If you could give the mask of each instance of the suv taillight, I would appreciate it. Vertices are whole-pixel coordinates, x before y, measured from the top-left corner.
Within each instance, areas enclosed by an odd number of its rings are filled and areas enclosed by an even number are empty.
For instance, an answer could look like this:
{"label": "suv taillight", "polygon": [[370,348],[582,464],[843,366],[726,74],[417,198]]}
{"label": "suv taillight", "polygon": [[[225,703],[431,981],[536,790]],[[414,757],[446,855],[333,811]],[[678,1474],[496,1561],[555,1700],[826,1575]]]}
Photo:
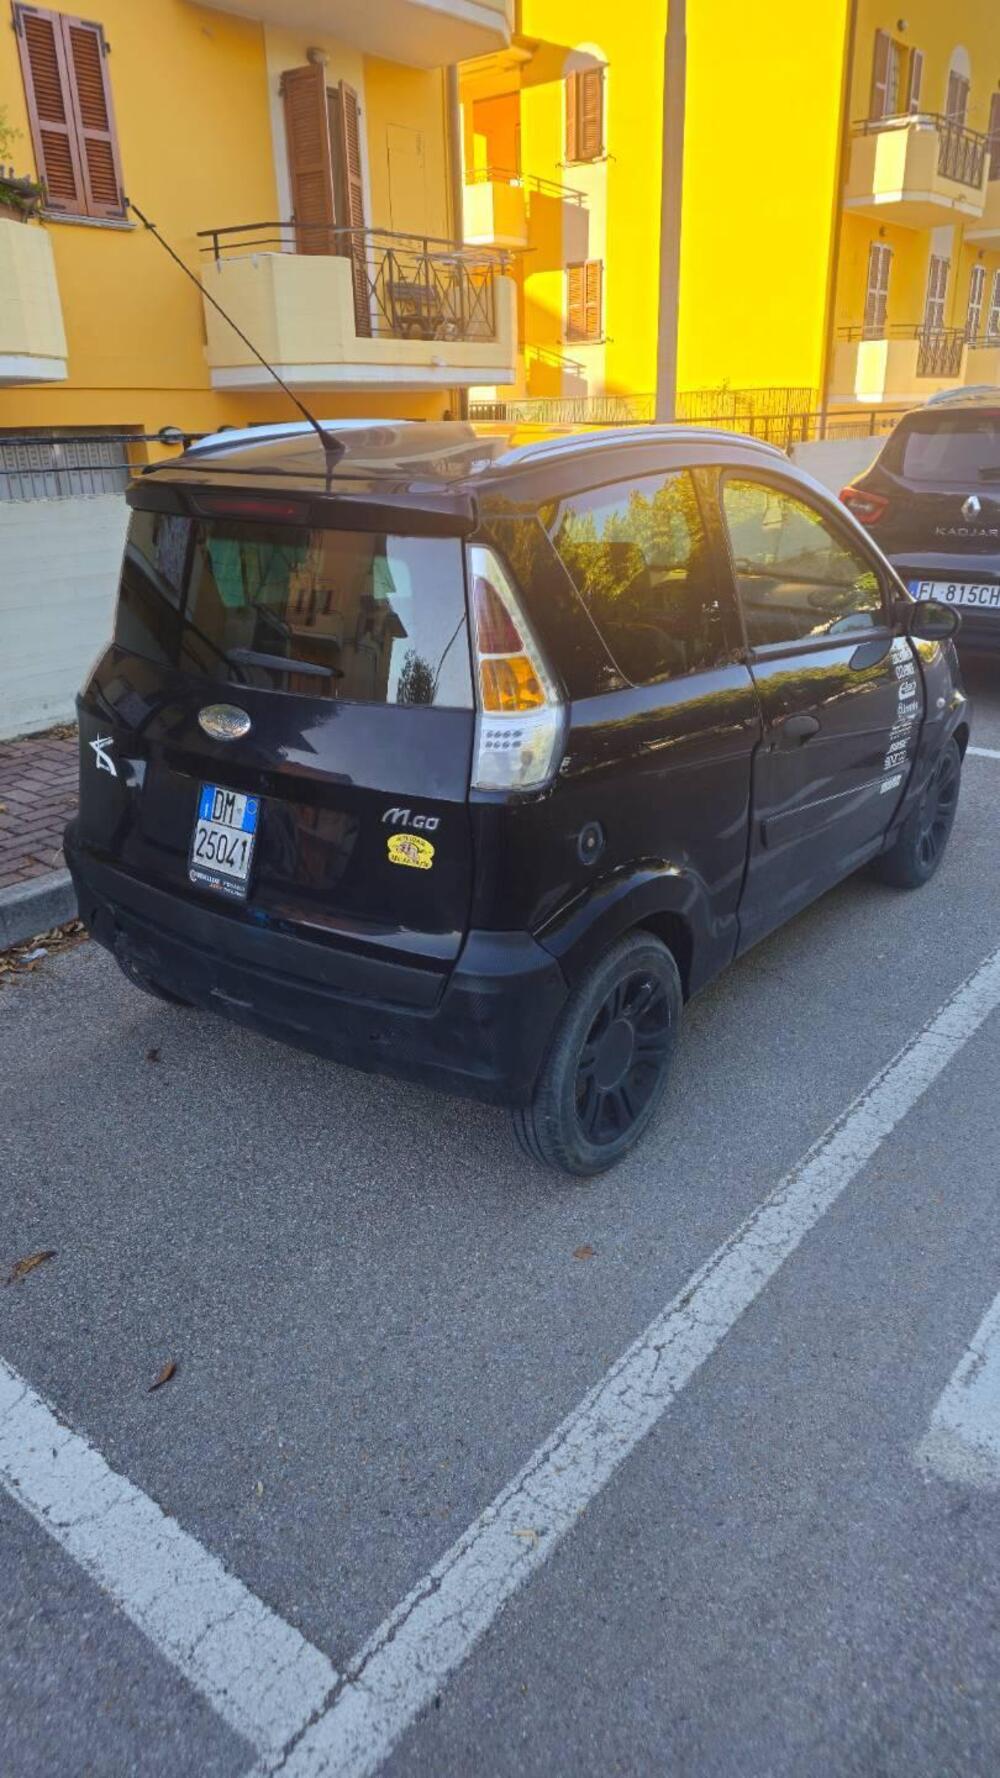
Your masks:
{"label": "suv taillight", "polygon": [[556,687],[518,606],[514,590],[498,557],[489,548],[473,545],[469,554],[478,707],[472,786],[479,789],[531,789],[544,785],[555,769],[563,732],[563,707]]}
{"label": "suv taillight", "polygon": [[849,485],[840,491],[839,498],[859,521],[866,526],[873,526],[883,517],[889,505],[889,500],[885,496]]}

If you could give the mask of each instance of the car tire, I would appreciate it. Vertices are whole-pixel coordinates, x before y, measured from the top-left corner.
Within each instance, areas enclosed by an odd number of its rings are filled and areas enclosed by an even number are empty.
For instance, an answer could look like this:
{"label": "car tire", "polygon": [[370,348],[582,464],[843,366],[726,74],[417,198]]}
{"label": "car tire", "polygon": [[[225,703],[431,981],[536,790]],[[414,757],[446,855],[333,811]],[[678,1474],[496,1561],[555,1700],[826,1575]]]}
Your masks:
{"label": "car tire", "polygon": [[940,752],[920,801],[906,819],[890,849],[873,861],[872,870],[878,879],[894,887],[908,889],[921,888],[935,873],[943,857],[956,815],[960,788],[962,759],[957,742],[951,739]]}
{"label": "car tire", "polygon": [[616,1164],[635,1146],[652,1120],[663,1095],[678,1034],[683,998],[680,977],[672,952],[651,933],[638,930],[617,942],[595,963],[576,986],[558,1024],[529,1106],[514,1111],[515,1132],[522,1149],[538,1162],[578,1176],[596,1175]]}

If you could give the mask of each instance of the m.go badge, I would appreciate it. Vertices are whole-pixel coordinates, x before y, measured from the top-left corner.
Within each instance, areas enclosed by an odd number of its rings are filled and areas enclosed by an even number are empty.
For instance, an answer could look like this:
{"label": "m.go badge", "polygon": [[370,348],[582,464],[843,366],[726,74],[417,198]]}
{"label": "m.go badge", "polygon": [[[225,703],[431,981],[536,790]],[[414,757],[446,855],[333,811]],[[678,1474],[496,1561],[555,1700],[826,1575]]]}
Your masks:
{"label": "m.go badge", "polygon": [[388,838],[387,845],[388,858],[391,863],[419,869],[431,869],[434,857],[434,846],[430,842],[418,835],[407,832],[393,834]]}

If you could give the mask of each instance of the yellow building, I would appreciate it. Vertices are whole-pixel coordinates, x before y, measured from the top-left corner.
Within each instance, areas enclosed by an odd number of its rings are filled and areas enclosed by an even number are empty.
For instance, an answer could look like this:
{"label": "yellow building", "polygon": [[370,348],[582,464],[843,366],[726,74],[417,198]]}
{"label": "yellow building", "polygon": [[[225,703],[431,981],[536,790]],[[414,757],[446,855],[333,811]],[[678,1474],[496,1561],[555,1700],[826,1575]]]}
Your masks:
{"label": "yellow building", "polygon": [[15,3],[0,38],[0,161],[43,187],[36,215],[24,220],[22,189],[0,177],[0,466],[24,468],[50,459],[13,454],[13,437],[46,440],[68,432],[157,434],[164,427],[190,432],[295,417],[295,410],[238,336],[136,220],[136,204],[293,389],[322,414],[441,415],[472,382],[502,383],[513,375],[515,293],[501,254],[461,249],[449,158],[448,65],[509,42],[512,0],[219,0],[92,0],[86,22],[67,10]]}
{"label": "yellow building", "polygon": [[[913,0],[904,17],[870,0],[691,0],[687,13],[677,357],[678,410],[700,417],[907,405],[963,381],[1000,381],[1000,13],[994,0]],[[562,398],[565,412],[587,417],[651,415],[657,380],[667,0],[612,7],[604,0],[522,0],[512,44],[463,66],[464,227],[467,241],[518,251],[519,398]]]}

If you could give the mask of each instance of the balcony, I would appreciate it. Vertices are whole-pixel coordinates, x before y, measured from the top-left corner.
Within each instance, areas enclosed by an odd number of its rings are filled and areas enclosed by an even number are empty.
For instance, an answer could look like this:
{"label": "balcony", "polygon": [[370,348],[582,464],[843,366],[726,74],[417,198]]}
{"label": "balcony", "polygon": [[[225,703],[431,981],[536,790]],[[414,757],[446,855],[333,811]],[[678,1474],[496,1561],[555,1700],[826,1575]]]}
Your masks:
{"label": "balcony", "polygon": [[971,386],[1000,387],[1000,331],[969,340],[967,350],[966,379]]}
{"label": "balcony", "polygon": [[365,52],[396,62],[424,68],[441,67],[508,47],[512,36],[514,0],[375,0],[367,5],[358,0],[194,0],[198,4],[263,23],[310,34],[306,41],[315,36],[332,36]]}
{"label": "balcony", "polygon": [[523,249],[530,244],[539,246],[555,226],[561,245],[565,236],[569,260],[586,256],[586,194],[579,189],[534,175],[488,166],[466,173],[463,191],[463,226],[465,243]]}
{"label": "balcony", "polygon": [[978,219],[984,213],[987,164],[987,138],[937,115],[918,115],[863,121],[854,127],[844,208],[879,220],[913,228],[929,228],[964,218]]}
{"label": "balcony", "polygon": [[1000,250],[1000,154],[997,154],[997,170],[989,180],[985,188],[985,200],[982,214],[973,227],[968,227],[965,232],[965,241],[996,250]]}
{"label": "balcony", "polygon": [[[430,238],[371,230],[325,228],[305,235],[310,251],[302,253],[303,231],[288,223],[262,223],[204,232],[209,263],[202,272],[203,290],[220,304],[290,386],[306,390],[421,390],[514,382],[516,359],[515,286],[506,273],[506,255]],[[274,386],[265,369],[208,300],[204,303],[211,384],[217,390],[266,390]]]}
{"label": "balcony", "polygon": [[836,344],[829,400],[834,403],[875,405],[883,402],[896,405],[921,404],[932,394],[961,387],[967,379],[966,364],[967,344],[963,330],[950,329],[927,330],[921,326],[895,329],[878,337],[868,337],[863,328],[844,328]]}
{"label": "balcony", "polygon": [[67,348],[50,238],[42,226],[0,217],[0,385],[24,385],[64,380],[67,375]]}

